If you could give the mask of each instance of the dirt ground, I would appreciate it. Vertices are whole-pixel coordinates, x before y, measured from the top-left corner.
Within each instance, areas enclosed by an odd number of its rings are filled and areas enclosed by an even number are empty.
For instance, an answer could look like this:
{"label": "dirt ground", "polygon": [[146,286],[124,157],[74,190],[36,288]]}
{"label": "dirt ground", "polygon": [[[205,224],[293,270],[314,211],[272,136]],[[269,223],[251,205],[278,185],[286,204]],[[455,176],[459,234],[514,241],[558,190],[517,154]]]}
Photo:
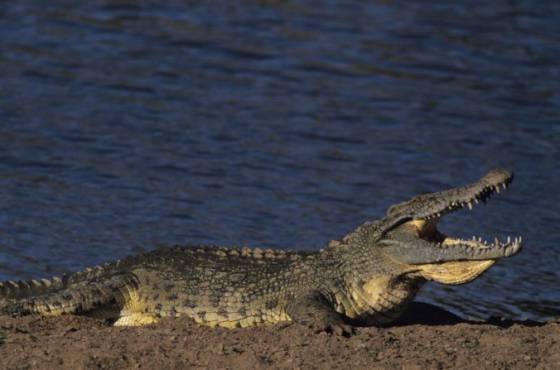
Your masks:
{"label": "dirt ground", "polygon": [[560,323],[517,322],[493,319],[483,323],[467,322],[436,307],[416,302],[398,325],[386,328],[358,328],[356,334],[350,337],[335,336],[324,333],[318,334],[297,325],[280,325],[247,329],[215,329],[198,326],[186,318],[167,319],[158,324],[138,328],[128,327],[111,327],[100,321],[86,317],[66,316],[54,318],[27,317],[21,318],[0,317],[0,369],[255,369],[492,369],[560,369]]}

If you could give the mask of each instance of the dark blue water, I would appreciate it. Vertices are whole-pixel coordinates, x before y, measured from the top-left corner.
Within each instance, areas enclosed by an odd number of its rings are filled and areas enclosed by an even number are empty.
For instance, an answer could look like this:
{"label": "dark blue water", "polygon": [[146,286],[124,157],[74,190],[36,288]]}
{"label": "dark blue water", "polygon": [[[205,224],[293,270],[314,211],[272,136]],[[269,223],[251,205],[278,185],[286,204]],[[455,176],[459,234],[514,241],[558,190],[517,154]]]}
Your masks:
{"label": "dark blue water", "polygon": [[558,2],[508,1],[485,2],[449,1],[170,1],[108,0],[85,2],[8,2],[0,10],[0,279],[31,278],[63,273],[166,244],[211,243],[317,250],[330,239],[339,238],[364,221],[381,216],[389,205],[419,193],[470,182],[492,167],[508,167],[517,173],[512,190],[484,207],[447,217],[441,228],[447,233],[465,236],[523,235],[526,246],[520,255],[500,262],[475,283],[458,287],[428,286],[419,297],[472,317],[498,316],[547,319],[560,316],[558,281],[560,277],[560,47],[560,6]]}

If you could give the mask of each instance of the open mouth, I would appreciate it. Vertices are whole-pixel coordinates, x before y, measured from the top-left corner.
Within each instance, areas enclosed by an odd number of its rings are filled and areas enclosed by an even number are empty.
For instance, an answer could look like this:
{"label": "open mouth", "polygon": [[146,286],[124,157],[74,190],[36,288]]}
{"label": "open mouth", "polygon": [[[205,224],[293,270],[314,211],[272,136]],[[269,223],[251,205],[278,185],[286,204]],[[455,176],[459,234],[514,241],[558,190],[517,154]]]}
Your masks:
{"label": "open mouth", "polygon": [[[492,241],[485,240],[481,237],[473,237],[469,239],[463,239],[451,237],[441,232],[437,228],[438,222],[442,216],[463,209],[471,210],[478,204],[487,202],[490,197],[508,188],[513,179],[513,174],[503,170],[496,170],[490,172],[474,184],[441,192],[417,196],[407,203],[417,203],[416,211],[411,220],[404,225],[414,226],[418,237],[424,240],[443,248],[448,247],[462,247],[467,251],[475,248],[475,254],[479,253],[482,257],[484,251],[493,250],[499,250],[503,252],[503,256],[508,256],[514,254],[521,248],[522,238],[509,236],[504,241],[496,238]],[[421,206],[428,203],[427,207]]]}
{"label": "open mouth", "polygon": [[472,280],[490,267],[499,259],[513,255],[520,251],[523,239],[509,236],[502,240],[496,238],[491,242],[479,237],[464,239],[449,236],[438,230],[438,221],[445,215],[464,208],[471,209],[477,204],[484,203],[492,196],[507,188],[514,178],[511,172],[503,170],[493,170],[477,181],[469,185],[438,192],[419,195],[405,202],[394,205],[388,209],[386,218],[392,227],[389,232],[389,236],[384,240],[384,245],[388,246],[389,255],[396,260],[414,267],[418,271],[427,279],[449,284],[461,284]]}

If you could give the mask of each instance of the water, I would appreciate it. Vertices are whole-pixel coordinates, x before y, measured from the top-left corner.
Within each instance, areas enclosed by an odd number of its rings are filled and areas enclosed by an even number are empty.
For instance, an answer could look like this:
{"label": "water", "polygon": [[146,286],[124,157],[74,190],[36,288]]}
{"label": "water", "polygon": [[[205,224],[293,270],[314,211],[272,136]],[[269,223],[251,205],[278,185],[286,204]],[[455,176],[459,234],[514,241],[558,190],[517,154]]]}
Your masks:
{"label": "water", "polygon": [[512,168],[517,175],[512,190],[484,207],[447,217],[441,228],[448,233],[464,236],[523,235],[526,246],[520,255],[501,262],[472,284],[458,287],[428,286],[418,297],[471,317],[498,315],[514,318],[552,319],[560,315],[559,269],[560,139],[560,5],[556,2],[506,1],[488,2],[448,1],[218,1],[214,2],[105,0],[76,6],[73,2],[10,2],[0,8],[0,279],[42,277],[74,270],[162,245],[202,243],[260,246],[296,249],[319,249],[330,239],[339,238],[364,221],[381,216],[389,205],[417,194],[466,183],[494,167]]}

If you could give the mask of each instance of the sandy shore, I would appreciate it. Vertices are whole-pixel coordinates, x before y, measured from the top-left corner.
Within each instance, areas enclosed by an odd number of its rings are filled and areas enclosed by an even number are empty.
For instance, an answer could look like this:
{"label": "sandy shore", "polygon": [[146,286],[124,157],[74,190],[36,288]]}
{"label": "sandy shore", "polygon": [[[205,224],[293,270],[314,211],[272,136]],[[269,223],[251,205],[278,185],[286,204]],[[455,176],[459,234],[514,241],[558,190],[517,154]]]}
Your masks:
{"label": "sandy shore", "polygon": [[250,329],[215,329],[198,326],[186,318],[167,319],[155,325],[137,328],[108,326],[104,322],[84,317],[66,316],[55,318],[26,317],[22,318],[0,317],[0,368],[5,369],[246,369],[488,369],[560,369],[560,323],[513,322],[494,319],[484,323],[467,322],[433,306],[416,303],[412,309],[413,314],[408,314],[399,325],[386,328],[358,328],[356,334],[349,338],[313,332],[297,325],[280,325]]}

